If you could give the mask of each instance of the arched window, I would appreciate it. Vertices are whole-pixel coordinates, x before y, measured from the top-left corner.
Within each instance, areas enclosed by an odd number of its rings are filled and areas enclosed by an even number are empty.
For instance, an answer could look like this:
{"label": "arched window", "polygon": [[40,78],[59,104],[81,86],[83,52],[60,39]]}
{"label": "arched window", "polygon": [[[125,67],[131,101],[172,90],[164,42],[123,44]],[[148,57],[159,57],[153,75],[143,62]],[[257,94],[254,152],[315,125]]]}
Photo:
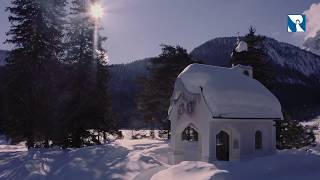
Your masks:
{"label": "arched window", "polygon": [[255,136],[255,149],[258,150],[262,149],[262,135],[261,131],[256,131]]}
{"label": "arched window", "polygon": [[244,73],[245,74],[243,75],[250,76],[249,71],[248,70],[244,70],[243,74]]}
{"label": "arched window", "polygon": [[182,133],[182,140],[189,141],[198,141],[198,133],[192,126],[188,126],[187,129],[186,127]]}

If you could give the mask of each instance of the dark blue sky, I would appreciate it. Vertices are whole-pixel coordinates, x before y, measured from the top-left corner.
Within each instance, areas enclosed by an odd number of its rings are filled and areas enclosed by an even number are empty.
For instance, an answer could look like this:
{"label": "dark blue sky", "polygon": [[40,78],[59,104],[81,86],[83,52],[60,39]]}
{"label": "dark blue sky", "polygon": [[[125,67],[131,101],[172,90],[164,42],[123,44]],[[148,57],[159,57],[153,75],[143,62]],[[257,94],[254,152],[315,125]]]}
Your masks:
{"label": "dark blue sky", "polygon": [[[118,63],[129,62],[138,59],[158,55],[160,52],[159,44],[163,43],[170,44],[179,44],[190,50],[206,41],[216,37],[229,36],[235,36],[238,31],[242,35],[246,33],[249,26],[254,24],[258,33],[272,37],[278,40],[301,46],[305,35],[291,34],[287,32],[287,14],[299,14],[310,8],[311,4],[320,2],[313,0],[233,0],[131,0],[100,0],[104,3],[105,9],[105,15],[102,21],[105,29],[102,34],[108,36],[108,40],[105,45],[109,52],[111,63]],[[0,14],[0,42],[5,40],[5,33],[10,28],[7,19],[8,14],[4,12],[5,7],[9,5],[9,0],[1,0],[0,5],[1,9]],[[0,49],[10,49],[10,46],[1,44]]]}

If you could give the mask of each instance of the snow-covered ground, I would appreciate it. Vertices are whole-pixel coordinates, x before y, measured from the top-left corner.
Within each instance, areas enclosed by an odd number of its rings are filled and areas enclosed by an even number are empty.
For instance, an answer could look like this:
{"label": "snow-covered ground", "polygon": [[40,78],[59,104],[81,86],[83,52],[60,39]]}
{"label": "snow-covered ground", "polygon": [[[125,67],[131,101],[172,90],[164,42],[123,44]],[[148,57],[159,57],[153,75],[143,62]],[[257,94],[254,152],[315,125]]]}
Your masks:
{"label": "snow-covered ground", "polygon": [[213,164],[201,162],[182,162],[156,174],[153,176],[152,180],[174,179],[193,180],[197,179],[230,180],[240,180],[244,179],[249,180],[299,180],[320,180],[320,153],[308,152],[302,150],[298,151],[290,151],[292,150],[280,152],[279,154],[244,162],[217,162]]}
{"label": "snow-covered ground", "polygon": [[[154,140],[148,139],[132,140],[128,137],[132,136],[132,131],[124,131],[125,138],[121,140],[117,140],[108,144],[77,149],[68,150],[50,149],[34,149],[27,151],[23,145],[7,145],[3,137],[0,137],[0,173],[0,179],[26,179],[30,180],[37,179],[75,179],[79,180],[86,179],[146,180],[150,179],[155,180],[164,180],[179,179],[188,180],[217,179],[221,180],[232,179],[278,179],[299,180],[297,179],[310,180],[316,180],[320,179],[320,150],[319,146],[307,151],[305,149],[297,150],[287,150],[281,151],[274,155],[243,162],[216,162],[213,164],[202,162],[191,161],[189,162],[185,161],[177,165],[169,165],[167,155],[169,151],[168,143],[163,140]],[[320,119],[307,123],[312,124],[320,122]],[[320,143],[320,132],[316,131],[318,140]]]}
{"label": "snow-covered ground", "polygon": [[[168,151],[168,144],[164,141],[144,139],[140,140],[133,140],[123,139],[109,144],[78,149],[70,150],[48,149],[34,149],[27,151],[24,146],[11,146],[5,145],[0,147],[0,179],[50,179],[54,180],[61,179],[75,179],[79,180],[96,179],[132,179],[139,175],[141,171],[147,173],[147,171],[153,168],[157,168],[159,170],[166,166],[167,158],[162,154]],[[153,172],[149,178],[152,176]]]}
{"label": "snow-covered ground", "polygon": [[311,149],[304,148],[299,150],[283,150],[274,155],[255,159],[250,161],[240,162],[215,162],[214,164],[194,161],[190,162],[184,161],[177,165],[171,166],[167,169],[156,173],[152,178],[152,180],[174,179],[193,180],[203,179],[222,180],[240,180],[244,179],[249,180],[271,180],[319,180],[320,178],[320,115],[319,117],[311,121],[303,123],[303,125],[315,126],[319,127],[315,132],[318,145]]}

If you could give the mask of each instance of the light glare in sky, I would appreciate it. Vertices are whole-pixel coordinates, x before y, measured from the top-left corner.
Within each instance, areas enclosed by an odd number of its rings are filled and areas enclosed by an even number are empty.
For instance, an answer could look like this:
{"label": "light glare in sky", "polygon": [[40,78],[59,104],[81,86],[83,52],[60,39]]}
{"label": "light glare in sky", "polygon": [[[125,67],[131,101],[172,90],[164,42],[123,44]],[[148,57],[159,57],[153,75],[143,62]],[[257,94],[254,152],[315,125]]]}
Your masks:
{"label": "light glare in sky", "polygon": [[104,9],[103,8],[100,4],[96,3],[92,5],[91,4],[90,12],[91,16],[95,18],[100,18],[102,17],[104,13]]}

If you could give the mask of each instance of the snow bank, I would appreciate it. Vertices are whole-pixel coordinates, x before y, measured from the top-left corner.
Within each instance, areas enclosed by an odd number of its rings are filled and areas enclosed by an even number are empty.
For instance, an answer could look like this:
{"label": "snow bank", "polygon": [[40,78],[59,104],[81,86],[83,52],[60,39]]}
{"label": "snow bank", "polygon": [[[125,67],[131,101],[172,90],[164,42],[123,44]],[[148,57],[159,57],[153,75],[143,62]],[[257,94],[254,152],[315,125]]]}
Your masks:
{"label": "snow bank", "polygon": [[176,179],[189,180],[207,180],[211,178],[214,174],[220,171],[221,170],[217,170],[213,164],[209,164],[204,162],[190,161],[184,161],[179,164],[173,166],[154,175],[151,179],[152,180],[172,180]]}
{"label": "snow bank", "polygon": [[281,180],[285,179],[296,180],[318,180],[320,177],[320,173],[319,169],[320,165],[320,154],[312,153],[301,150],[286,150],[288,151],[283,151],[276,155],[260,158],[245,162],[215,162],[211,164],[203,162],[198,162],[194,161],[186,162],[186,161],[159,172],[152,177],[152,180],[160,180],[164,179],[169,180],[179,179],[188,180],[205,180],[210,179],[217,180],[215,179],[232,180],[252,179],[267,180]]}
{"label": "snow bank", "polygon": [[[209,107],[215,116],[220,116],[234,118],[282,118],[281,106],[277,98],[260,83],[258,81],[247,76],[234,69],[198,64],[192,64],[187,67],[178,77],[177,81],[181,81],[189,93],[197,94],[201,94],[201,87],[203,90],[203,95],[207,102]],[[180,94],[182,90],[176,88],[173,96],[175,97],[175,94]]]}
{"label": "snow bank", "polygon": [[[13,152],[23,152],[27,150],[27,148],[25,146],[25,142],[22,142],[16,145],[10,145],[10,139],[9,139],[4,135],[0,135],[0,153]],[[1,157],[0,159],[0,167],[1,165]]]}
{"label": "snow bank", "polygon": [[[43,179],[53,180],[62,179],[75,179],[79,180],[94,179],[140,180],[173,180],[177,179],[186,180],[199,180],[212,179],[235,180],[239,179],[280,180],[286,179],[295,180],[318,180],[320,177],[320,149],[314,148],[311,150],[289,150],[279,151],[278,154],[243,162],[219,162],[209,163],[193,161],[184,161],[177,165],[168,165],[168,153],[170,149],[166,141],[146,139],[131,140],[125,138],[108,144],[77,149],[60,150],[56,148],[46,149],[32,149],[27,151],[25,147],[21,145],[0,145],[0,180],[14,179],[26,179],[30,180]],[[316,120],[308,123],[313,124],[319,122]],[[319,135],[317,141],[320,142]]]}
{"label": "snow bank", "polygon": [[49,149],[35,149],[20,151],[12,151],[12,149],[3,149],[0,153],[0,180],[14,179],[26,179],[30,180],[43,179],[53,180],[64,179],[75,179],[79,180],[98,179],[110,179],[125,180],[132,179],[137,176],[142,172],[146,172],[151,169],[155,168],[164,169],[165,163],[160,161],[165,158],[153,155],[162,152],[162,155],[167,156],[164,152],[168,150],[168,146],[166,142],[162,141],[146,139],[138,140],[123,140],[118,140],[109,144],[75,149],[62,150],[53,148]]}

